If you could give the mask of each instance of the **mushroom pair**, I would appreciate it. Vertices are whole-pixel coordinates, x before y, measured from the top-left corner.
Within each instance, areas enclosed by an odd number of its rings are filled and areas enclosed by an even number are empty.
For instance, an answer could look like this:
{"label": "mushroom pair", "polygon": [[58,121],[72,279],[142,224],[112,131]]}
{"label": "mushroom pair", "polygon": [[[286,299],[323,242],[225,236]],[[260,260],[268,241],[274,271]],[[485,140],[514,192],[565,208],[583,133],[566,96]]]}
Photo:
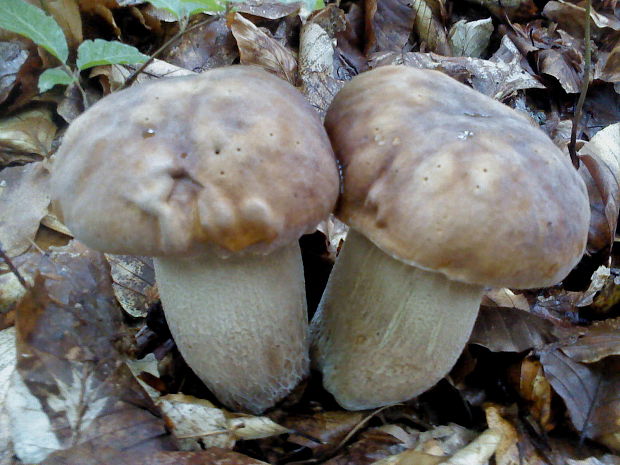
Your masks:
{"label": "mushroom pair", "polygon": [[526,117],[439,72],[387,65],[357,76],[341,90],[328,110],[325,125],[343,172],[343,191],[336,214],[351,227],[312,324],[314,353],[326,387],[344,408],[356,410],[403,402],[425,391],[447,374],[463,350],[475,321],[484,287],[535,288],[549,286],[562,280],[579,260],[585,250],[590,212],[586,186],[568,159],[539,128],[533,126]]}
{"label": "mushroom pair", "polygon": [[80,241],[93,248],[112,253],[154,256],[156,276],[166,318],[177,346],[191,368],[223,403],[232,408],[258,413],[280,401],[308,372],[308,339],[304,278],[298,238],[311,230],[331,212],[338,195],[339,177],[334,155],[319,117],[295,87],[257,68],[236,66],[211,70],[197,76],[163,79],[135,86],[103,98],[71,124],[55,157],[51,193],[67,226]]}

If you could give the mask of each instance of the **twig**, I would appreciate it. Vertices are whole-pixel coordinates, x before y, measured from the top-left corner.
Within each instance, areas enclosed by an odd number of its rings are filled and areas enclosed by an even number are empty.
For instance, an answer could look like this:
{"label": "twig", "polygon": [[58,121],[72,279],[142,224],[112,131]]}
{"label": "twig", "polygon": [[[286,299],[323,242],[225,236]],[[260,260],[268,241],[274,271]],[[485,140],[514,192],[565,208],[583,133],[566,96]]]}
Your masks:
{"label": "twig", "polygon": [[206,19],[198,22],[187,28],[183,28],[161,46],[150,56],[148,60],[141,65],[135,72],[130,75],[123,85],[120,90],[130,86],[137,78],[153,61],[156,58],[165,50],[172,45],[186,34],[197,28],[209,24],[219,18],[221,17],[218,15],[213,15]]}
{"label": "twig", "polygon": [[585,42],[584,73],[582,84],[578,101],[574,112],[572,126],[570,142],[568,146],[571,160],[575,168],[579,168],[579,160],[576,151],[576,145],[577,131],[583,107],[588,89],[590,77],[591,59],[591,45],[590,41],[591,35],[590,26],[591,0],[587,0],[585,8],[585,25],[584,38]]}
{"label": "twig", "polygon": [[5,252],[1,244],[0,245],[0,256],[7,265],[9,269],[16,277],[20,283],[26,290],[30,290],[30,286],[12,262],[12,261]]}

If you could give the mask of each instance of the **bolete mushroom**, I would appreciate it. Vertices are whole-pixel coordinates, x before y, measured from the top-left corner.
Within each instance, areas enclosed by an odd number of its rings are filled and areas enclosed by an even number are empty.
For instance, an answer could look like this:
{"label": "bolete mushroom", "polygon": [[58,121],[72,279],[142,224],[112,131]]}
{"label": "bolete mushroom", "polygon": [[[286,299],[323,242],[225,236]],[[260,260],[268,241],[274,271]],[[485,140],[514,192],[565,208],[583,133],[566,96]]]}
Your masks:
{"label": "bolete mushroom", "polygon": [[157,282],[169,328],[187,363],[223,403],[230,407],[259,413],[287,395],[308,372],[308,342],[304,279],[298,237],[314,228],[331,211],[338,195],[339,178],[335,157],[319,117],[295,87],[255,67],[236,66],[211,70],[197,76],[163,79],[132,87],[105,97],[72,123],[54,160],[51,192],[68,227],[78,239],[93,248],[112,253],[154,256]]}
{"label": "bolete mushroom", "polygon": [[405,401],[425,391],[447,374],[463,350],[475,321],[484,287],[534,288],[552,285],[562,280],[583,255],[590,216],[586,187],[568,159],[539,128],[533,126],[525,116],[439,72],[390,65],[361,74],[345,85],[328,109],[325,124],[337,157],[342,163],[344,185],[336,214],[351,227],[311,327],[317,364],[323,373],[325,386],[342,406],[353,411]]}

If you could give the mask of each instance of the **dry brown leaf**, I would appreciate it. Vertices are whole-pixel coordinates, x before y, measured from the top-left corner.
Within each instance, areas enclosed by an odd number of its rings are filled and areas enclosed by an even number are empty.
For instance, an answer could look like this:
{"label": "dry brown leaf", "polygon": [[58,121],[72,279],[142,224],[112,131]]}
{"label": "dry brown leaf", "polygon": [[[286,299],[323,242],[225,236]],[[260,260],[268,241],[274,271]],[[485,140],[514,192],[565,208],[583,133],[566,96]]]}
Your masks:
{"label": "dry brown leaf", "polygon": [[491,457],[495,452],[499,444],[502,437],[501,433],[492,429],[487,429],[469,444],[455,453],[447,460],[441,463],[448,465],[486,465]]}
{"label": "dry brown leaf", "polygon": [[297,78],[297,61],[292,52],[282,45],[266,30],[259,28],[239,13],[235,13],[230,27],[239,49],[241,64],[252,65],[257,65],[289,82],[290,84],[295,85]]}
{"label": "dry brown leaf", "polygon": [[561,51],[556,49],[540,50],[537,54],[538,69],[541,73],[553,76],[558,80],[564,90],[568,93],[576,93],[580,92],[583,76],[583,59],[579,51],[575,49],[570,49]]}
{"label": "dry brown leaf", "polygon": [[[38,462],[56,450],[69,449],[79,444],[88,450],[107,449],[123,450],[128,453],[149,453],[170,447],[163,420],[157,416],[156,408],[121,359],[114,343],[120,334],[121,314],[114,302],[108,265],[102,254],[90,250],[74,241],[67,247],[53,251],[40,261],[32,290],[21,300],[17,310],[17,336],[18,360],[7,405],[10,409],[12,433],[17,455],[25,462]],[[78,463],[77,459],[64,463]]]}
{"label": "dry brown leaf", "polygon": [[0,120],[0,167],[9,163],[39,160],[45,157],[50,153],[52,143],[58,127],[53,123],[51,112],[46,108],[37,108],[22,112]]}
{"label": "dry brown leaf", "polygon": [[82,444],[68,451],[60,451],[53,454],[40,465],[167,465],[267,465],[266,463],[233,451],[212,447],[207,450],[192,452],[178,452],[168,451],[148,453],[138,453],[131,451],[123,451],[112,448],[94,448],[89,444]]}
{"label": "dry brown leaf", "polygon": [[[363,418],[363,414],[356,412],[332,411],[334,412],[320,412],[312,415],[296,416],[289,416],[283,420],[283,425],[293,431],[304,433],[304,437],[293,433],[288,440],[293,443],[313,449],[315,455],[325,455],[334,450],[345,437]],[[320,442],[313,441],[308,437],[317,438]]]}
{"label": "dry brown leaf", "polygon": [[[620,205],[620,123],[616,123],[600,131],[579,150],[579,157],[587,169],[593,183],[589,187],[589,191],[596,195],[591,195],[591,206],[593,213],[591,221],[588,242],[588,250],[594,252],[611,246],[614,238]],[[601,216],[603,212],[606,222]],[[588,177],[584,176],[588,182]]]}
{"label": "dry brown leaf", "polygon": [[597,322],[591,326],[584,330],[584,335],[576,340],[570,340],[567,344],[560,347],[563,353],[573,360],[578,362],[589,363],[597,362],[607,357],[615,355],[620,355],[620,319],[616,318]]}
{"label": "dry brown leaf", "polygon": [[235,2],[235,11],[241,13],[245,13],[262,18],[273,20],[298,15],[300,10],[301,4],[300,2],[281,2],[273,0],[245,0],[241,2]]}
{"label": "dry brown leaf", "polygon": [[231,65],[240,56],[234,36],[226,24],[226,18],[219,18],[211,22],[186,32],[177,44],[173,46],[162,55],[161,59],[177,66],[196,72],[201,72],[212,68]]}
{"label": "dry brown leaf", "polygon": [[533,314],[515,308],[499,307],[490,307],[482,305],[474,329],[470,338],[469,343],[481,345],[494,352],[521,352],[534,348],[539,348],[554,340],[552,323]]}
{"label": "dry brown leaf", "polygon": [[16,362],[15,337],[15,327],[0,330],[0,464],[11,464],[13,453],[12,441],[9,433],[10,429],[10,421],[6,407],[6,399],[10,385],[9,380],[15,368]]}
{"label": "dry brown leaf", "polygon": [[324,465],[348,465],[352,464],[359,465],[369,465],[377,461],[404,451],[405,447],[400,441],[393,436],[389,434],[376,429],[369,429],[360,434],[358,440],[348,447],[346,451],[331,459],[325,462]]}
{"label": "dry brown leaf", "polygon": [[29,54],[28,48],[23,41],[14,40],[12,41],[4,41],[0,42],[0,104],[5,101],[16,84],[19,70],[25,64]]}
{"label": "dry brown leaf", "polygon": [[390,456],[375,462],[371,465],[438,465],[436,464],[444,463],[445,457],[436,456],[415,450],[408,450],[396,455]]}
{"label": "dry brown leaf", "polygon": [[[90,77],[99,77],[106,94],[115,91],[124,85],[128,77],[132,75],[137,70],[140,65],[106,65],[92,68]],[[139,83],[164,77],[173,77],[197,74],[189,70],[161,60],[154,59],[137,78],[135,82]]]}
{"label": "dry brown leaf", "polygon": [[486,291],[483,297],[482,304],[491,307],[507,307],[522,310],[529,312],[530,306],[528,301],[524,294],[515,294],[512,290],[505,288],[499,288],[497,289],[491,289]]}
{"label": "dry brown leaf", "polygon": [[571,421],[574,427],[580,434],[598,441],[617,451],[620,451],[620,399],[617,394],[620,390],[620,357],[609,357],[596,364],[586,365],[575,361],[568,357],[558,350],[551,350],[542,353],[540,359],[543,365],[546,376],[556,392],[563,400],[569,413]]}
{"label": "dry brown leaf", "polygon": [[232,449],[238,439],[257,439],[279,435],[290,432],[287,428],[281,426],[266,417],[237,414],[216,407],[209,401],[181,394],[171,394],[159,398],[157,404],[167,418],[167,423],[174,432],[180,450],[188,451],[211,447],[219,447],[227,449]]}
{"label": "dry brown leaf", "polygon": [[[595,73],[594,78],[603,80],[609,82],[616,82],[620,81],[620,43],[615,46],[613,50],[606,56],[604,60],[598,60],[601,61],[605,64],[600,71]],[[600,69],[597,65],[597,71]],[[599,56],[600,59],[600,53]]]}
{"label": "dry brown leaf", "polygon": [[[321,16],[315,16],[308,20],[301,30],[299,60],[299,74],[302,92],[323,118],[335,95],[345,83],[334,78],[334,54],[333,37],[321,25]],[[331,30],[334,35],[338,30]]]}
{"label": "dry brown leaf", "polygon": [[516,378],[513,383],[520,395],[528,404],[528,411],[532,416],[545,431],[551,431],[555,426],[552,417],[551,405],[552,397],[551,386],[545,377],[541,363],[530,358],[526,358],[521,362],[517,368]]}
{"label": "dry brown leaf", "polygon": [[[584,37],[585,10],[583,6],[574,4],[564,0],[557,1],[553,0],[547,3],[543,10],[543,15],[553,21],[558,23],[559,27],[575,37]],[[595,37],[600,34],[600,29],[609,28],[616,31],[620,30],[620,19],[611,14],[606,14],[599,13],[592,7],[590,15],[592,34]]]}
{"label": "dry brown leaf", "polygon": [[13,257],[21,254],[31,247],[40,224],[42,218],[47,214],[50,201],[49,184],[49,174],[48,165],[43,162],[35,162],[28,165],[6,168],[0,172],[0,210],[2,214],[0,218],[0,246],[8,256]]}
{"label": "dry brown leaf", "polygon": [[368,57],[371,53],[391,51],[401,53],[409,49],[408,45],[409,37],[413,29],[414,21],[414,14],[411,1],[406,0],[365,0],[365,24],[366,42],[364,50]]}
{"label": "dry brown leaf", "polygon": [[534,88],[544,88],[544,86],[528,73],[521,65],[521,54],[509,38],[504,36],[500,49],[488,60],[465,57],[445,57],[430,53],[398,53],[390,52],[374,55],[371,59],[371,67],[394,64],[401,64],[418,68],[433,69],[439,70],[462,82],[467,83],[480,92],[498,100],[502,100],[519,90]]}
{"label": "dry brown leaf", "polygon": [[145,317],[150,306],[154,304],[158,299],[158,295],[155,282],[155,274],[153,266],[152,259],[148,257],[141,257],[105,254],[105,258],[110,262],[114,293],[122,308],[133,317]]}
{"label": "dry brown leaf", "polygon": [[482,57],[489,45],[491,35],[494,29],[491,18],[473,21],[459,20],[451,28],[448,36],[453,56],[464,56],[476,58]]}
{"label": "dry brown leaf", "polygon": [[450,45],[448,42],[446,31],[441,22],[436,16],[426,0],[413,0],[412,5],[414,17],[414,29],[421,42],[425,45],[425,49],[441,55],[449,56],[452,55]]}
{"label": "dry brown leaf", "polygon": [[534,16],[539,11],[535,4],[534,0],[469,0],[475,3],[482,4],[491,11],[494,15],[503,21],[507,15],[511,20],[522,19],[528,19]]}

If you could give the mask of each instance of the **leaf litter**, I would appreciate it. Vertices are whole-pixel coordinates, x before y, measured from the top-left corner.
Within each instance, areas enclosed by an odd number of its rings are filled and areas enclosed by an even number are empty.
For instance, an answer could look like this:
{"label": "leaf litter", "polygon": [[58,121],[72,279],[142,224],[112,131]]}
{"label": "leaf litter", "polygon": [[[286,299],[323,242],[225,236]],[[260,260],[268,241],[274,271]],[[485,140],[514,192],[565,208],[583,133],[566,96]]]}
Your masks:
{"label": "leaf litter", "polygon": [[[320,463],[341,464],[614,463],[620,450],[618,391],[618,312],[620,277],[615,231],[618,217],[618,123],[620,116],[618,76],[619,36],[618,6],[614,0],[595,2],[591,15],[594,77],[586,102],[579,133],[581,171],[588,184],[593,215],[586,259],[562,285],[541,291],[489,290],[468,348],[448,378],[416,400],[371,412],[344,412],[322,388],[316,374],[284,403],[261,418],[235,414],[222,409],[186,366],[174,346],[159,307],[151,266],[141,257],[104,257],[75,243],[56,249],[40,238],[51,230],[68,233],[49,209],[44,178],[20,182],[0,218],[14,228],[9,255],[30,286],[27,292],[7,269],[0,270],[0,299],[6,332],[15,316],[19,354],[11,381],[12,437],[1,438],[21,459],[50,464],[197,464]],[[552,133],[559,145],[566,145],[576,95],[584,75],[583,3],[562,1],[476,0],[471,2],[372,0],[331,4],[308,15],[303,5],[254,0],[235,4],[235,11],[187,34],[142,73],[138,80],[194,73],[240,61],[265,68],[297,86],[322,115],[345,81],[368,68],[395,63],[439,70],[492,97],[527,113]],[[67,89],[65,97],[56,89],[33,100],[38,72],[50,65],[50,57],[10,36],[0,36],[8,60],[0,72],[0,164],[5,167],[46,159],[53,150],[57,131],[82,111],[76,88]],[[73,54],[82,40],[115,37],[149,54],[178,30],[177,18],[140,2],[56,0],[51,7]],[[313,310],[325,282],[313,274],[328,275],[347,229],[335,219],[325,222],[312,241],[301,242],[307,256],[317,256],[306,279]],[[93,101],[122,87],[137,65],[99,65],[83,75]],[[25,168],[5,168],[0,176],[43,169],[32,163]],[[25,422],[42,425],[34,436],[26,434]],[[8,221],[4,215],[19,201],[23,203]],[[0,425],[8,419],[0,411]]]}

